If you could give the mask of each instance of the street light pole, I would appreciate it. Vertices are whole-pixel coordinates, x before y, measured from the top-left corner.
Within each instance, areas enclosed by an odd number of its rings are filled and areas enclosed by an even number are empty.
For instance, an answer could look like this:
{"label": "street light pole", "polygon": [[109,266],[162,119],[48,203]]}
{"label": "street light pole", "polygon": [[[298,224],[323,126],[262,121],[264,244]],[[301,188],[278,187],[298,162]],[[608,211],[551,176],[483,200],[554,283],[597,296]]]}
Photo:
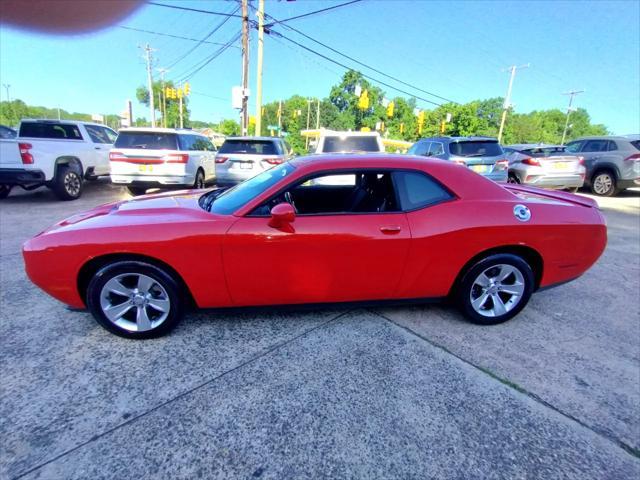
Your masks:
{"label": "street light pole", "polygon": [[242,97],[241,120],[241,127],[242,135],[248,135],[248,98],[247,94],[248,88],[249,66],[249,36],[248,13],[248,0],[242,0],[242,55],[243,59],[242,76]]}
{"label": "street light pole", "polygon": [[259,8],[257,13],[258,19],[258,47],[257,66],[256,89],[256,130],[255,134],[258,136],[261,135],[262,111],[262,82],[263,60],[263,52],[264,20],[264,0],[259,0]]}
{"label": "street light pole", "polygon": [[11,86],[10,84],[3,84],[4,89],[5,87],[6,92],[7,102],[11,102],[10,97],[9,91]]}
{"label": "street light pole", "polygon": [[586,90],[575,91],[573,90],[568,92],[563,93],[563,95],[569,95],[569,104],[567,110],[566,120],[561,141],[561,145],[564,145],[569,124],[569,120],[572,109],[572,103],[575,96],[579,94],[584,92]]}

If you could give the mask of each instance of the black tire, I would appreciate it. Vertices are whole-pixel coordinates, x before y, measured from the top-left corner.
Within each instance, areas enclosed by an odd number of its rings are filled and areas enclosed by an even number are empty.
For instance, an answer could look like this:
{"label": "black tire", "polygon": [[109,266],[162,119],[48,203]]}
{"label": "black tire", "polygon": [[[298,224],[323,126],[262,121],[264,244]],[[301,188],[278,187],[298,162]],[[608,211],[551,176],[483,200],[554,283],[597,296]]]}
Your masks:
{"label": "black tire", "polygon": [[10,185],[0,185],[0,199],[4,199],[8,197],[12,188],[12,186]]}
{"label": "black tire", "polygon": [[66,201],[78,199],[81,196],[83,187],[83,180],[82,173],[78,167],[73,165],[60,165],[57,170],[56,175],[52,182],[51,187],[58,198]]}
{"label": "black tire", "polygon": [[[512,254],[495,254],[482,259],[467,270],[457,288],[455,298],[458,306],[467,319],[474,323],[484,325],[493,325],[502,323],[514,317],[527,305],[534,288],[535,280],[533,272],[529,264],[520,257]],[[499,274],[503,266],[510,266],[519,271],[523,283],[522,293],[504,314],[489,316],[490,311],[495,312],[496,307],[493,301],[493,295],[500,295],[500,302],[503,306],[508,304],[514,296],[501,291],[500,288],[514,287],[516,282],[511,283],[511,279],[517,280],[515,272],[504,280],[503,284],[492,285],[486,291],[476,283],[482,273],[495,271]],[[488,308],[484,309],[480,308],[485,314],[478,313],[472,302],[472,296],[479,301],[484,294],[488,295],[483,306]],[[499,289],[494,292],[493,288]],[[504,301],[507,297],[509,301]]]}
{"label": "black tire", "polygon": [[200,169],[198,169],[193,186],[194,189],[201,189],[205,188],[205,179],[204,172]]}
{"label": "black tire", "polygon": [[564,190],[570,193],[574,193],[574,194],[578,192],[579,191],[579,187],[569,187],[571,188],[567,188]]}
{"label": "black tire", "polygon": [[615,196],[620,190],[616,188],[616,182],[617,180],[615,174],[609,170],[600,170],[595,173],[591,179],[590,186],[591,184],[591,192],[596,195],[607,197]]}
{"label": "black tire", "polygon": [[[169,273],[154,265],[139,261],[118,261],[101,268],[92,278],[87,288],[86,301],[88,308],[98,323],[107,330],[121,337],[132,339],[143,339],[154,338],[167,334],[178,324],[184,313],[184,300],[177,282]],[[150,279],[154,282],[148,292],[154,291],[147,301],[152,303],[138,306],[130,302],[139,300],[136,295],[130,300],[126,300],[128,296],[110,293],[108,297],[102,297],[103,289],[107,283],[114,279],[119,277],[121,286],[126,286],[121,293],[128,293],[141,284],[135,282],[142,276]],[[106,314],[102,304],[103,300],[109,304],[114,303],[116,307],[132,305],[118,320],[122,325],[115,324]],[[145,310],[150,329],[136,331],[141,325],[137,319],[141,309]],[[153,308],[154,300],[168,301],[166,317],[162,318],[163,314]],[[152,317],[156,314],[158,324],[154,326]]]}
{"label": "black tire", "polygon": [[513,173],[509,173],[507,182],[510,183],[515,184],[519,184],[521,183],[520,180],[517,175]]}
{"label": "black tire", "polygon": [[138,196],[143,195],[146,193],[147,189],[146,187],[134,186],[127,186],[126,188],[131,195],[134,196]]}

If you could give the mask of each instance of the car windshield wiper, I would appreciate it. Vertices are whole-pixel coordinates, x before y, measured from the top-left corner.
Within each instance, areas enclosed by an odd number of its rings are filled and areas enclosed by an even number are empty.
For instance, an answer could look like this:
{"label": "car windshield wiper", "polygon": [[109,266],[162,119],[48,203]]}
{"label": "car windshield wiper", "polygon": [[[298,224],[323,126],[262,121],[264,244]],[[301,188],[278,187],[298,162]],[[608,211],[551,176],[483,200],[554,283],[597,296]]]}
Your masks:
{"label": "car windshield wiper", "polygon": [[208,193],[203,196],[201,202],[201,206],[205,211],[210,212],[213,204],[215,200],[218,196],[230,187],[222,187],[224,188],[219,188],[212,191]]}

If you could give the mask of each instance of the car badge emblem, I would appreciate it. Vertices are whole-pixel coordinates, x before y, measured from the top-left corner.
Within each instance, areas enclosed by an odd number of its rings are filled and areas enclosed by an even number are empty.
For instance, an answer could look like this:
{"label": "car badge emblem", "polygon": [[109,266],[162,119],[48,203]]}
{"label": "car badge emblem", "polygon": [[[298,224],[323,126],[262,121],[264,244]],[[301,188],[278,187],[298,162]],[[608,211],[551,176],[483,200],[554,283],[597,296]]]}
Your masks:
{"label": "car badge emblem", "polygon": [[530,209],[526,206],[521,204],[517,204],[519,205],[514,206],[514,216],[519,220],[523,222],[529,221],[531,217],[531,214]]}

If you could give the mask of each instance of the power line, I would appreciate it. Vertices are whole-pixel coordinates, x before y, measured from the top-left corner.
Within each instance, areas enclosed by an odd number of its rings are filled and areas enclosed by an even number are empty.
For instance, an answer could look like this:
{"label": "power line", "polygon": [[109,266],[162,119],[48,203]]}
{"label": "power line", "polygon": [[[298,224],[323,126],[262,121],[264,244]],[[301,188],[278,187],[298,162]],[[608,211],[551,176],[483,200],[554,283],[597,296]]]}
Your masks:
{"label": "power line", "polygon": [[231,14],[227,13],[210,11],[206,10],[192,8],[175,5],[170,5],[154,2],[149,2],[150,5],[181,10],[186,11],[191,11],[200,13],[204,13],[214,15],[232,17],[239,18],[243,17],[240,15]]}
{"label": "power line", "polygon": [[230,47],[235,42],[240,38],[241,34],[240,32],[233,36],[229,41],[210,56],[200,61],[199,64],[192,66],[193,70],[185,72],[180,76],[176,77],[176,81],[183,82],[189,80],[203,68],[220,55]]}
{"label": "power line", "polygon": [[[189,55],[199,47],[209,38],[221,28],[227,22],[228,22],[231,17],[226,17],[217,25],[198,43],[190,49],[180,57],[168,66],[169,69],[173,67]],[[234,13],[238,11],[239,7],[237,7],[230,13]]]}
{"label": "power line", "polygon": [[[348,70],[351,70],[352,68],[336,60],[330,58],[325,55],[314,50],[287,37],[281,33],[272,31],[271,34],[274,34],[303,49],[339,66]],[[401,89],[370,76],[366,74],[362,73],[363,76],[375,82],[385,86],[391,89],[430,104],[438,106],[443,106],[440,104]]]}
{"label": "power line", "polygon": [[[425,90],[408,83],[398,78],[385,73],[346,54],[337,50],[334,48],[312,37],[289,25],[281,25],[293,31],[331,51],[364,67],[399,83],[426,94],[442,100],[446,102],[457,104],[458,102]],[[277,23],[285,22],[286,20],[279,21],[273,17],[267,14],[264,14],[276,22]]]}
{"label": "power line", "polygon": [[124,29],[155,35],[169,37],[177,39],[203,43],[213,45],[225,45],[224,43],[218,42],[214,42],[176,35],[160,32],[151,31],[122,25],[120,25],[117,27]]}
{"label": "power line", "polygon": [[265,24],[265,28],[273,27],[274,25],[310,16],[328,11],[353,4],[361,2],[363,0],[351,0],[351,1],[318,10],[310,12],[296,16],[281,20],[277,20],[272,17],[271,18],[275,21],[269,24]]}

